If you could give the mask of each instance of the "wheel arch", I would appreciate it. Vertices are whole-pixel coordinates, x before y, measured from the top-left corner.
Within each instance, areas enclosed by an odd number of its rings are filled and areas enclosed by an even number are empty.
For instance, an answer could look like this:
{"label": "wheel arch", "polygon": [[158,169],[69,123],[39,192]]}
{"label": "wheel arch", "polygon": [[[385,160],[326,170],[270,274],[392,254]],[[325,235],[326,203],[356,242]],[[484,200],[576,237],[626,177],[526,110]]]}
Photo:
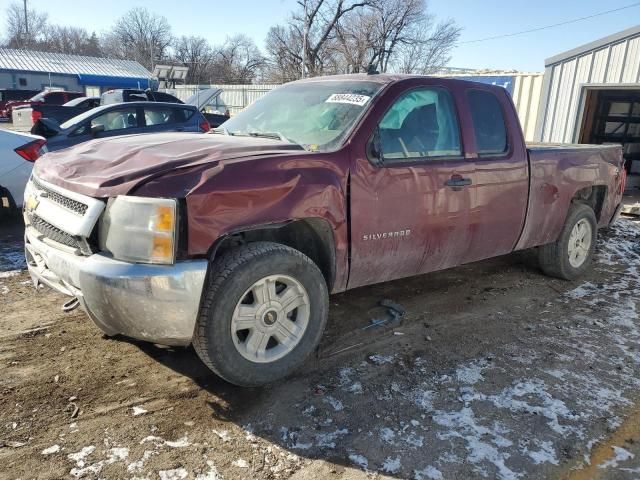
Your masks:
{"label": "wheel arch", "polygon": [[597,222],[600,222],[604,204],[607,197],[607,193],[608,187],[605,185],[594,185],[579,190],[573,194],[570,204],[579,203],[587,205],[591,207],[595,213]]}
{"label": "wheel arch", "polygon": [[267,241],[282,244],[295,249],[306,255],[318,266],[324,277],[329,291],[333,289],[336,278],[336,251],[334,233],[330,224],[326,219],[311,217],[312,218],[296,219],[284,222],[246,227],[228,233],[217,239],[208,251],[208,258],[212,260],[218,257],[228,249],[242,245],[259,241]]}

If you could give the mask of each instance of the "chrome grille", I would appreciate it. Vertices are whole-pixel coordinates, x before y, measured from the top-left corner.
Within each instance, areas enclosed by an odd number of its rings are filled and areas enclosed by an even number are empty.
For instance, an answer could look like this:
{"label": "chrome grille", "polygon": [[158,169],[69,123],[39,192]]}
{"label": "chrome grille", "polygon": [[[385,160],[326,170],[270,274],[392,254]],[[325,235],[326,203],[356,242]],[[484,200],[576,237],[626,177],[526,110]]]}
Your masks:
{"label": "chrome grille", "polygon": [[50,224],[35,214],[28,214],[29,225],[46,238],[61,244],[74,248],[81,248],[80,242],[73,236]]}
{"label": "chrome grille", "polygon": [[31,180],[34,186],[39,190],[46,192],[47,198],[61,206],[79,215],[84,216],[88,208],[88,205],[78,201],[69,198],[43,185],[33,176]]}

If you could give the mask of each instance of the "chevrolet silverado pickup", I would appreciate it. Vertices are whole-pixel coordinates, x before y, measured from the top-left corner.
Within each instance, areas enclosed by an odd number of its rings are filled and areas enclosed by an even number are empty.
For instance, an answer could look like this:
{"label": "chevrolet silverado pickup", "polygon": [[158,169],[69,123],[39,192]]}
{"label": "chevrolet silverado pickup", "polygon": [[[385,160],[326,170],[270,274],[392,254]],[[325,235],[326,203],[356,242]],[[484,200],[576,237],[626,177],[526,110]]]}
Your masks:
{"label": "chevrolet silverado pickup", "polygon": [[620,146],[525,144],[514,107],[506,89],[454,79],[373,74],[313,78],[291,83],[275,89],[212,132],[200,136],[172,133],[94,140],[70,149],[45,154],[38,160],[25,194],[26,256],[31,278],[71,297],[66,307],[82,306],[93,322],[109,336],[119,334],[164,345],[193,345],[204,363],[220,376],[239,386],[259,385],[282,378],[299,366],[319,344],[328,316],[328,295],[361,286],[412,276],[536,247],[543,273],[572,280],[588,269],[594,253],[597,230],[617,220],[625,179]]}

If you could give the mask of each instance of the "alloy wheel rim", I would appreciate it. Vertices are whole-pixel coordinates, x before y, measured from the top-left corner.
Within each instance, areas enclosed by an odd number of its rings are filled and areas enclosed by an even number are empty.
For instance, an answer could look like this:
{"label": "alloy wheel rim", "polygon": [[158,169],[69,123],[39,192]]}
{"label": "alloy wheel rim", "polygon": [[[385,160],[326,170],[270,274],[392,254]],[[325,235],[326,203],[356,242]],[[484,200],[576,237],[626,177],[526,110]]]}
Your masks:
{"label": "alloy wheel rim", "polygon": [[236,349],[245,359],[257,363],[268,363],[276,361],[293,351],[301,340],[309,324],[310,312],[309,296],[303,285],[292,277],[285,275],[271,275],[256,281],[241,297],[234,310],[231,323],[231,335]]}
{"label": "alloy wheel rim", "polygon": [[585,219],[581,219],[574,226],[570,234],[568,248],[569,261],[572,267],[578,268],[584,264],[589,254],[592,241],[592,228],[590,223]]}

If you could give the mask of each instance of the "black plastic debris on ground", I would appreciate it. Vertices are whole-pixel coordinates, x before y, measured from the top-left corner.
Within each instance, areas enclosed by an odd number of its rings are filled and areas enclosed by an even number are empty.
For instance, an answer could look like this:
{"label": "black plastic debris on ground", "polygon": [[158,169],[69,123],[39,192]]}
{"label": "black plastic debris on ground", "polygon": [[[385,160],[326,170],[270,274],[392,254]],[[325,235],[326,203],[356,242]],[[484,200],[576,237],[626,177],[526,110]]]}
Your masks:
{"label": "black plastic debris on ground", "polygon": [[391,300],[387,299],[383,299],[378,302],[378,305],[387,309],[388,317],[377,319],[371,319],[370,324],[361,328],[364,330],[374,327],[386,325],[398,321],[405,315],[406,311],[403,306]]}

